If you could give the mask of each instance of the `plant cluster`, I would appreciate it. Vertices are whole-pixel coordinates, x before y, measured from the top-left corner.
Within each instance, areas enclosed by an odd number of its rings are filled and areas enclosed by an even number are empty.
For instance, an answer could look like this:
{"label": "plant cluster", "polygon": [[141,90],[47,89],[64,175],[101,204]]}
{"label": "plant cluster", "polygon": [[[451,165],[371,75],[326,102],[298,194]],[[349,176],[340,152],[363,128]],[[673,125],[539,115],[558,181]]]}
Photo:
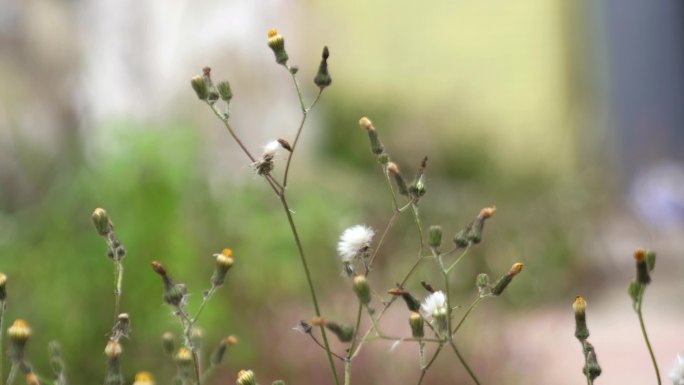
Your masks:
{"label": "plant cluster", "polygon": [[[426,170],[429,162],[426,156],[419,162],[412,178],[406,179],[382,142],[379,132],[371,120],[364,116],[358,122],[369,138],[370,148],[386,184],[388,193],[388,220],[380,232],[364,224],[351,225],[343,231],[337,243],[340,267],[346,277],[350,295],[354,293],[358,302],[349,324],[325,316],[308,262],[289,200],[290,169],[308,116],[332,81],[328,66],[330,53],[327,47],[323,48],[318,70],[312,81],[319,90],[310,103],[306,103],[298,78],[298,67],[290,65],[284,38],[275,30],[270,30],[267,42],[274,54],[276,63],[284,67],[293,81],[301,113],[301,119],[293,139],[276,138],[265,145],[258,156],[250,150],[230,123],[229,106],[234,94],[228,81],[214,83],[210,67],[191,79],[191,85],[199,99],[209,107],[247,157],[255,173],[261,177],[280,203],[288,223],[308,286],[314,314],[299,321],[295,328],[326,354],[333,384],[352,384],[352,365],[366,344],[378,340],[415,344],[417,354],[418,384],[422,384],[428,371],[443,351],[451,351],[474,384],[481,383],[459,348],[458,332],[476,307],[484,300],[500,296],[523,269],[523,264],[517,261],[494,282],[483,272],[474,279],[477,295],[465,309],[457,305],[450,282],[459,265],[473,248],[482,242],[485,224],[495,213],[495,207],[485,207],[445,243],[443,227],[436,225],[424,227],[419,205],[427,193]],[[232,250],[227,248],[213,255],[215,266],[200,304],[193,313],[188,308],[189,289],[185,284],[175,281],[168,270],[158,261],[151,261],[152,270],[161,278],[162,300],[170,309],[179,326],[178,333],[167,332],[162,335],[162,350],[176,365],[175,383],[179,385],[200,385],[206,382],[214,369],[224,361],[227,350],[239,341],[232,335],[220,341],[207,361],[202,346],[203,331],[198,326],[198,320],[211,298],[224,283],[234,263]],[[114,303],[113,324],[104,347],[106,359],[104,385],[124,385],[125,379],[120,359],[123,352],[122,341],[131,335],[131,316],[120,309],[126,250],[115,233],[113,223],[105,210],[98,208],[90,216],[97,233],[105,240],[108,257],[114,265]],[[26,357],[26,346],[33,332],[26,321],[17,318],[8,329],[10,369],[6,380],[0,359],[0,385],[12,385],[19,374],[23,375],[27,385],[45,384],[68,385],[64,362],[59,344],[52,342],[48,348],[53,375],[49,378],[37,375]],[[417,239],[415,252],[407,269],[393,288],[375,288],[372,278],[375,261],[381,254],[389,233],[401,215],[409,215],[415,225]],[[643,321],[642,302],[655,262],[655,252],[639,249],[634,252],[637,271],[636,278],[628,287],[660,385],[660,376]],[[589,332],[586,321],[587,302],[579,295],[573,304],[576,324],[575,336],[580,341],[585,361],[583,372],[589,385],[601,374],[595,349],[588,340]],[[406,335],[390,335],[383,331],[383,320],[388,310],[398,300],[405,305]],[[420,281],[425,295],[409,291],[406,287],[420,264],[434,265],[434,282]],[[2,351],[3,321],[7,306],[7,277],[0,272],[0,355]],[[237,385],[256,385],[255,373],[250,370],[239,370],[236,381]],[[154,379],[149,372],[138,372],[133,385],[154,384]],[[684,365],[680,364],[670,375],[675,385],[684,384]],[[335,336],[345,348],[340,351],[332,349],[330,336]],[[284,151],[288,155],[283,165],[279,164],[278,154]],[[361,328],[363,316],[371,326],[366,331]],[[284,381],[276,380],[273,385],[284,385]]]}

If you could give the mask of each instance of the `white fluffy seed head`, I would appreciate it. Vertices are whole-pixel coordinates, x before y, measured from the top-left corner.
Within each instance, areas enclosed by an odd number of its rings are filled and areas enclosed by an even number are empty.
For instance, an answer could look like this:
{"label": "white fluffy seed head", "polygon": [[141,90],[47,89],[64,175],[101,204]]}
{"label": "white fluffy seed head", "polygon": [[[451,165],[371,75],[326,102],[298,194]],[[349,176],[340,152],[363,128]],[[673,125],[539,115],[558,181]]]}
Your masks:
{"label": "white fluffy seed head", "polygon": [[340,237],[337,247],[338,253],[343,262],[351,262],[355,257],[369,248],[375,233],[373,229],[364,225],[355,225],[345,230]]}
{"label": "white fluffy seed head", "polygon": [[684,354],[678,354],[676,359],[670,371],[669,375],[674,385],[684,385]]}
{"label": "white fluffy seed head", "polygon": [[281,146],[277,139],[266,144],[263,148],[263,152],[262,156],[267,157],[274,157],[277,153]]}
{"label": "white fluffy seed head", "polygon": [[441,291],[436,291],[425,298],[421,305],[420,312],[423,317],[428,320],[432,319],[434,314],[446,310],[447,304],[446,298],[445,294]]}

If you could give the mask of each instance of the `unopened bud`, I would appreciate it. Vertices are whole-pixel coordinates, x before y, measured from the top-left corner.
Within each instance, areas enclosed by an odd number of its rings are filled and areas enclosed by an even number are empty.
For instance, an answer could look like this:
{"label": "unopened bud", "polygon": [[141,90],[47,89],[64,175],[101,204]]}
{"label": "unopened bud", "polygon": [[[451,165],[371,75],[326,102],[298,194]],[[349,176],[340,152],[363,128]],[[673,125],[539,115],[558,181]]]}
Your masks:
{"label": "unopened bud", "polygon": [[[6,285],[7,281],[7,277],[4,273],[0,272],[0,302],[4,302],[6,300],[7,296]],[[2,305],[0,305],[0,306],[4,306]]]}
{"label": "unopened bud", "polygon": [[575,336],[578,340],[582,341],[586,340],[589,336],[589,331],[587,327],[586,320],[586,310],[587,304],[584,298],[580,296],[577,296],[572,306],[575,316]]}
{"label": "unopened bud", "polygon": [[29,371],[29,372],[25,374],[25,377],[26,385],[41,385],[39,380],[35,373],[33,371]]}
{"label": "unopened bud", "polygon": [[256,385],[254,372],[251,370],[240,370],[237,376],[236,385]]}
{"label": "unopened bud", "polygon": [[149,372],[145,371],[141,371],[141,372],[136,373],[135,378],[133,385],[153,385],[155,384],[153,375]]}
{"label": "unopened bud", "polygon": [[501,294],[511,282],[513,278],[521,272],[523,268],[523,263],[515,263],[508,272],[501,277],[494,285],[492,289],[492,294],[497,296]]}
{"label": "unopened bud", "polygon": [[481,297],[487,294],[487,291],[490,290],[490,282],[489,277],[486,273],[482,273],[477,276],[477,278],[476,285],[478,289],[479,294]]}
{"label": "unopened bud", "polygon": [[174,358],[178,368],[179,376],[183,379],[189,380],[194,374],[193,355],[191,350],[186,347],[180,347],[177,352]]}
{"label": "unopened bud", "polygon": [[351,326],[343,325],[333,322],[329,321],[325,323],[325,327],[329,330],[336,335],[340,342],[349,342],[353,339],[354,333],[354,328]]}
{"label": "unopened bud", "polygon": [[276,62],[282,65],[286,65],[288,59],[288,55],[285,49],[284,38],[280,35],[276,29],[271,29],[268,33],[268,46],[271,48],[275,55]]}
{"label": "unopened bud", "polygon": [[152,261],[151,265],[154,271],[158,274],[163,277],[167,276],[167,274],[166,270],[162,264],[156,261]]}
{"label": "unopened bud", "polygon": [[497,209],[494,207],[490,207],[488,208],[483,208],[477,217],[474,221],[471,228],[467,235],[468,240],[473,243],[476,244],[480,243],[482,239],[482,235],[484,227],[485,221],[491,217]]}
{"label": "unopened bud", "polygon": [[415,312],[411,312],[409,319],[409,323],[412,331],[412,336],[415,338],[424,338],[424,321],[422,317],[419,313]]}
{"label": "unopened bud", "polygon": [[293,150],[290,144],[287,140],[280,138],[276,140],[281,146],[283,148],[289,152],[292,152]]}
{"label": "unopened bud", "polygon": [[105,236],[111,232],[113,228],[112,222],[109,218],[107,213],[104,209],[100,208],[96,208],[92,213],[91,217],[93,224],[97,231],[100,236]]}
{"label": "unopened bud", "polygon": [[442,230],[441,226],[434,225],[429,228],[428,239],[429,243],[429,247],[430,246],[436,250],[438,250],[441,245],[442,241]]}
{"label": "unopened bud", "polygon": [[592,382],[601,374],[602,370],[597,361],[597,357],[593,345],[587,341],[583,341],[583,349],[586,356],[586,363],[583,369],[583,374],[588,375]]}
{"label": "unopened bud", "polygon": [[324,46],[322,54],[322,59],[320,63],[318,72],[314,79],[314,82],[321,90],[330,85],[332,81],[331,77],[328,71],[328,65],[327,60],[329,56],[329,51],[327,46]]}
{"label": "unopened bud", "polygon": [[216,366],[221,363],[226,352],[228,347],[234,345],[238,343],[238,338],[232,335],[221,341],[218,347],[212,356],[212,365]]}
{"label": "unopened bud", "polygon": [[460,230],[459,232],[454,235],[453,241],[457,248],[458,249],[462,249],[467,247],[471,244],[468,238],[468,234],[470,231],[471,225],[470,225],[464,229]]}
{"label": "unopened bud", "polygon": [[208,100],[209,94],[209,88],[203,76],[197,75],[191,78],[191,85],[193,89],[196,93],[198,98],[204,101]]}
{"label": "unopened bud", "polygon": [[216,259],[215,268],[211,280],[212,286],[217,287],[223,285],[227,273],[233,265],[233,259],[232,257],[233,253],[231,249],[226,248],[222,250],[222,252],[214,255]]}
{"label": "unopened bud", "polygon": [[388,291],[388,295],[389,294],[396,296],[401,296],[403,300],[404,300],[406,304],[408,309],[413,312],[419,312],[421,305],[420,301],[413,296],[407,291],[400,288],[393,288]]}
{"label": "unopened bud", "polygon": [[122,352],[122,348],[118,340],[110,339],[105,348],[105,354],[108,358],[107,363],[107,371],[105,379],[105,385],[123,385],[124,380],[121,368],[120,359],[119,359]]}
{"label": "unopened bud", "polygon": [[378,155],[382,154],[384,151],[384,147],[380,141],[377,132],[374,127],[371,121],[366,117],[362,117],[359,121],[359,125],[367,131],[369,138],[371,146],[371,150],[373,154]]}
{"label": "unopened bud", "polygon": [[218,83],[216,87],[219,95],[221,99],[227,103],[229,103],[233,96],[233,94],[230,85],[228,81],[222,81]]}
{"label": "unopened bud", "polygon": [[169,332],[165,332],[162,336],[162,345],[163,349],[166,354],[171,356],[175,350],[175,339],[173,333]]}
{"label": "unopened bud", "polygon": [[25,346],[32,334],[32,331],[27,322],[21,319],[16,319],[7,331],[11,348],[10,355],[13,360],[20,361],[22,360],[24,356]]}
{"label": "unopened bud", "polygon": [[[639,284],[644,285],[648,285],[651,281],[648,265],[646,260],[647,252],[645,249],[640,248],[635,250],[634,254],[634,258],[636,262],[636,269],[637,273],[636,280]],[[654,255],[653,261],[655,257]]]}
{"label": "unopened bud", "polygon": [[400,173],[399,167],[393,162],[388,162],[387,167],[388,171],[393,175],[398,190],[401,195],[406,196],[408,195],[408,188],[406,183],[403,177]]}
{"label": "unopened bud", "polygon": [[371,300],[370,288],[367,279],[364,275],[356,275],[353,280],[353,288],[360,302],[364,305],[368,305]]}
{"label": "unopened bud", "polygon": [[201,347],[203,343],[204,337],[204,330],[200,328],[196,327],[193,327],[191,331],[191,340],[192,344],[196,349]]}
{"label": "unopened bud", "polygon": [[164,302],[171,306],[180,307],[184,307],[186,300],[187,292],[187,288],[185,284],[180,283],[171,286],[165,285],[163,297]]}

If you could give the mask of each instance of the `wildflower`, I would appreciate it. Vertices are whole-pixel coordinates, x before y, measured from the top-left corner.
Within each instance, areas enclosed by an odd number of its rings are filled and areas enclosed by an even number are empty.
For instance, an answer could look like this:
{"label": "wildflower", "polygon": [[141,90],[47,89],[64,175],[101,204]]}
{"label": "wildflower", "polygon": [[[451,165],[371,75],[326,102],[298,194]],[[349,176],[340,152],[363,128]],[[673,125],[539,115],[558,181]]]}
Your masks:
{"label": "wildflower", "polygon": [[6,288],[7,276],[1,272],[0,273],[0,302],[6,301],[5,300],[7,296]]}
{"label": "wildflower", "polygon": [[586,311],[587,303],[582,296],[577,296],[572,306],[573,310],[575,314],[575,321],[576,325],[575,336],[578,340],[582,341],[586,340],[589,336],[589,331],[587,327],[586,320]]}
{"label": "wildflower", "polygon": [[418,313],[412,311],[409,318],[409,322],[412,332],[412,336],[415,338],[420,338],[424,337],[424,322],[422,316]]}
{"label": "wildflower", "polygon": [[224,248],[221,253],[213,254],[216,260],[215,269],[213,274],[211,278],[211,282],[214,287],[217,287],[223,285],[226,275],[228,271],[232,266],[234,262],[232,256],[233,252],[230,248]]}
{"label": "wildflower", "polygon": [[314,83],[322,90],[326,87],[330,85],[332,81],[331,77],[328,71],[328,65],[327,60],[329,57],[329,51],[327,46],[324,46],[322,53],[322,59],[319,68],[318,72],[314,79]]}
{"label": "wildflower", "polygon": [[105,210],[101,208],[96,208],[93,212],[91,216],[92,221],[99,235],[104,236],[108,235],[113,229],[113,225],[107,214]]}
{"label": "wildflower", "polygon": [[366,129],[369,137],[371,148],[372,153],[376,155],[381,155],[384,151],[384,147],[380,141],[376,130],[372,122],[368,118],[364,116],[359,121],[359,127]]}
{"label": "wildflower", "polygon": [[369,250],[371,242],[375,233],[373,229],[364,225],[355,225],[345,230],[340,237],[337,247],[337,250],[343,262],[349,263],[350,262],[359,255],[366,253]]}
{"label": "wildflower", "polygon": [[241,370],[238,374],[236,382],[237,385],[256,385],[254,372],[250,370]]}
{"label": "wildflower", "polygon": [[684,355],[678,354],[674,363],[670,371],[669,375],[674,385],[684,385]]}
{"label": "wildflower", "polygon": [[286,65],[288,59],[288,55],[285,49],[285,45],[283,36],[279,34],[276,29],[272,29],[268,31],[268,41],[267,43],[274,53],[277,64]]}
{"label": "wildflower", "polygon": [[360,301],[363,305],[367,305],[371,302],[371,297],[369,285],[367,280],[364,275],[357,275],[353,280],[353,287],[356,294]]}
{"label": "wildflower", "polygon": [[16,319],[13,323],[7,330],[7,334],[9,338],[11,349],[10,356],[17,361],[21,361],[24,356],[25,345],[31,337],[32,331],[28,323],[21,319]]}
{"label": "wildflower", "polygon": [[135,380],[133,384],[134,385],[153,385],[155,384],[154,379],[151,373],[144,371],[140,371],[142,372],[138,372],[135,376]]}
{"label": "wildflower", "polygon": [[518,262],[518,263],[513,264],[509,271],[502,276],[494,285],[491,291],[492,294],[496,296],[500,295],[503,292],[513,279],[516,276],[521,272],[523,268],[523,264]]}
{"label": "wildflower", "polygon": [[425,298],[421,306],[420,311],[421,315],[432,323],[438,333],[441,334],[447,331],[448,327],[448,309],[446,295],[441,291],[436,291]]}

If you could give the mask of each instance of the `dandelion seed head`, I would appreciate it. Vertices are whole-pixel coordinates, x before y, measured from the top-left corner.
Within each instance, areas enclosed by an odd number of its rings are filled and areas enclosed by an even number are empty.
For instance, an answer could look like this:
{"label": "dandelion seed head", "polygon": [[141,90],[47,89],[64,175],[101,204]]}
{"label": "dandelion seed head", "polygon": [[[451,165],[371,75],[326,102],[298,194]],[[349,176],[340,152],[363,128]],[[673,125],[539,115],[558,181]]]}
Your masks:
{"label": "dandelion seed head", "polygon": [[369,248],[375,233],[373,229],[365,225],[355,225],[345,230],[340,237],[337,247],[338,253],[343,262],[350,262],[357,256]]}
{"label": "dandelion seed head", "polygon": [[263,151],[262,156],[265,157],[274,157],[277,153],[278,151],[281,147],[280,143],[276,140],[275,140],[268,143],[263,147]]}
{"label": "dandelion seed head", "polygon": [[674,385],[684,385],[684,354],[678,354],[674,363],[670,371],[669,375]]}

